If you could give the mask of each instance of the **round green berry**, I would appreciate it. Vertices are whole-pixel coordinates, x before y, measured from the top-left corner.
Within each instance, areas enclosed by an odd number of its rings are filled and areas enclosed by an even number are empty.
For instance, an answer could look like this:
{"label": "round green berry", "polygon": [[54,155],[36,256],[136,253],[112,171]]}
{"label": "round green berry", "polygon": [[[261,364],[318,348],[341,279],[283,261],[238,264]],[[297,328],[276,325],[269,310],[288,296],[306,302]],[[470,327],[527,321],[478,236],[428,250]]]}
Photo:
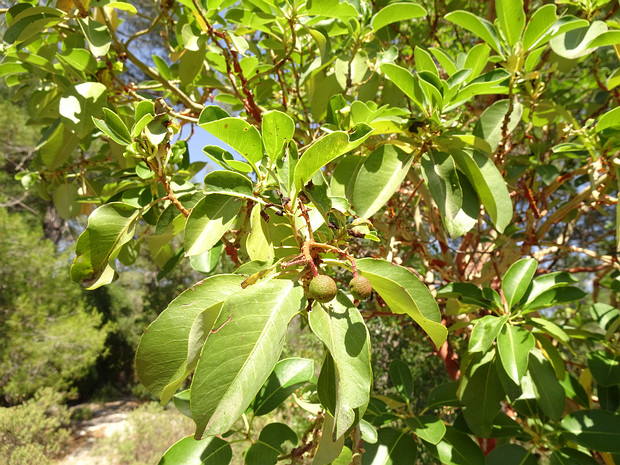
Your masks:
{"label": "round green berry", "polygon": [[371,295],[372,291],[372,287],[370,281],[366,277],[362,276],[357,276],[352,279],[349,284],[350,288],[351,294],[355,299],[360,300],[364,300],[368,299]]}
{"label": "round green berry", "polygon": [[318,302],[325,303],[333,300],[337,293],[337,287],[335,282],[330,276],[324,275],[319,275],[314,277],[310,283],[309,290],[311,296]]}

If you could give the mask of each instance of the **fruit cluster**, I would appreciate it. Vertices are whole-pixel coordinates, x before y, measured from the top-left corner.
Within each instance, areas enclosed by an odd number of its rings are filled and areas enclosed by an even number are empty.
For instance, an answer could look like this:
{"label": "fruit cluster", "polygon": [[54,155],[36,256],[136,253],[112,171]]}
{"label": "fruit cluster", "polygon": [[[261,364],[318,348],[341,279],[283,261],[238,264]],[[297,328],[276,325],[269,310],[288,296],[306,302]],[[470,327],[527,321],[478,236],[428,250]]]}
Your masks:
{"label": "fruit cluster", "polygon": [[[315,300],[321,303],[326,303],[334,299],[337,293],[337,287],[335,282],[330,276],[324,275],[317,275],[311,280],[309,287],[310,296]],[[353,297],[358,300],[364,300],[370,298],[372,291],[372,287],[369,280],[366,277],[357,275],[350,281],[349,286]]]}

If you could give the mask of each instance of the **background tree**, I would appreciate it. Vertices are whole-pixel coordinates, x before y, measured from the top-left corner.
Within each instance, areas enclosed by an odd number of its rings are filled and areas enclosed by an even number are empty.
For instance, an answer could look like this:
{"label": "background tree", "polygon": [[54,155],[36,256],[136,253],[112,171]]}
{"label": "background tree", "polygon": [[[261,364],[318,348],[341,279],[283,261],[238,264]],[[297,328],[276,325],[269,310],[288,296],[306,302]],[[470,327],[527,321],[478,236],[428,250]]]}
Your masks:
{"label": "background tree", "polygon": [[[0,72],[20,96],[28,94],[30,122],[44,128],[30,172],[20,174],[23,184],[51,197],[61,218],[90,214],[87,228],[78,238],[71,276],[89,290],[108,285],[146,249],[164,278],[183,263],[209,276],[176,297],[142,335],[135,366],[142,384],[165,404],[170,400],[196,423],[196,434],[175,444],[164,456],[173,463],[229,463],[233,446],[246,445],[246,463],[411,463],[420,448],[442,463],[613,463],[618,460],[620,386],[617,293],[618,224],[608,217],[617,205],[619,102],[617,3],[603,1],[554,4],[516,1],[411,3],[183,0],[143,6],[106,1],[58,2],[54,7],[20,3],[6,11],[5,56]],[[376,317],[416,322],[451,379],[414,402],[414,380],[407,362],[375,358],[395,353],[386,347],[372,360],[369,328]],[[312,357],[279,358],[292,321],[323,348]],[[177,135],[184,125],[191,136],[204,130],[229,147],[205,146],[202,152],[222,169],[204,175],[205,166]],[[284,422],[260,422],[295,391],[297,417],[307,410],[312,419],[300,435]],[[367,278],[373,289],[372,299],[361,302],[351,296],[347,284],[356,275]],[[392,393],[373,392],[372,364],[388,370]],[[331,276],[339,289],[333,301],[310,283],[319,275]],[[149,58],[136,44],[153,35],[164,46]],[[128,15],[148,18],[144,30],[121,20]],[[179,393],[189,376],[192,385]]]}

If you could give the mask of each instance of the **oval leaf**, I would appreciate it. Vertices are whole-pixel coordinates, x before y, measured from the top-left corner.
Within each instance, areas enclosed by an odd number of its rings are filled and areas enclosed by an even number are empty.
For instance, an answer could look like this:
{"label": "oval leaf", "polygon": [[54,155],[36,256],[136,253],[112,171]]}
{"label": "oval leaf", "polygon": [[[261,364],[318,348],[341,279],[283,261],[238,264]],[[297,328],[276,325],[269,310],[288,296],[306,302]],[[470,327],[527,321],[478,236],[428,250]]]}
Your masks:
{"label": "oval leaf", "polygon": [[236,218],[241,205],[235,198],[227,195],[217,194],[211,194],[206,196],[195,205],[187,219],[185,231],[185,256],[199,255],[209,250],[218,243],[224,233],[226,233]]}

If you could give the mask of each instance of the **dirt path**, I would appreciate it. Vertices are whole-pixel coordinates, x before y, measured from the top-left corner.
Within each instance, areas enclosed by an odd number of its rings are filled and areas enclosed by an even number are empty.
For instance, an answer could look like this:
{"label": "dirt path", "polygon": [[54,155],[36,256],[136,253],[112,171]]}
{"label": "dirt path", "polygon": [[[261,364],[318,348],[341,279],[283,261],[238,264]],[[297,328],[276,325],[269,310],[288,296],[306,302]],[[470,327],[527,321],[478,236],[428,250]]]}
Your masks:
{"label": "dirt path", "polygon": [[83,408],[90,409],[93,413],[92,419],[72,422],[72,437],[66,448],[66,455],[58,460],[54,465],[115,465],[115,462],[111,462],[109,456],[99,456],[94,453],[99,441],[127,428],[127,414],[140,405],[134,400],[121,400],[102,404],[81,404],[73,408]]}

